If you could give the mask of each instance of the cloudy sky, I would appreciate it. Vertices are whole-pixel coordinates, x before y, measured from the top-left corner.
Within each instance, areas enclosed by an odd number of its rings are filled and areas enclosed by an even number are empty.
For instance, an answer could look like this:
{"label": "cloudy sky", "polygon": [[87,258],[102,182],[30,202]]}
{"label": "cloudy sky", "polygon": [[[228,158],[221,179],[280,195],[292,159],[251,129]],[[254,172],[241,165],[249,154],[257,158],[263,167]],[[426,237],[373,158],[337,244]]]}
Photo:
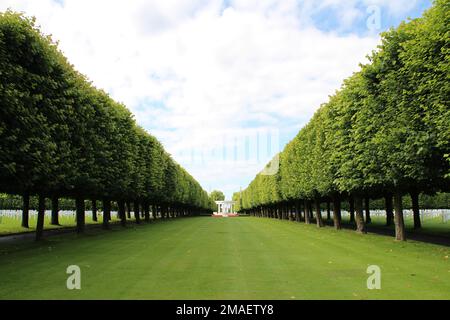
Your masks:
{"label": "cloudy sky", "polygon": [[203,1],[197,0],[0,0],[0,11],[11,9],[35,16],[44,33],[51,34],[70,61],[98,87],[107,90],[115,100],[123,102],[132,110],[138,123],[161,141],[177,162],[184,166],[208,191],[215,189],[223,190],[229,198],[233,192],[245,187],[270,159],[290,141],[313,114],[358,66],[379,42],[379,33],[407,18],[420,16],[431,4],[431,0],[250,0],[245,1],[221,0]]}

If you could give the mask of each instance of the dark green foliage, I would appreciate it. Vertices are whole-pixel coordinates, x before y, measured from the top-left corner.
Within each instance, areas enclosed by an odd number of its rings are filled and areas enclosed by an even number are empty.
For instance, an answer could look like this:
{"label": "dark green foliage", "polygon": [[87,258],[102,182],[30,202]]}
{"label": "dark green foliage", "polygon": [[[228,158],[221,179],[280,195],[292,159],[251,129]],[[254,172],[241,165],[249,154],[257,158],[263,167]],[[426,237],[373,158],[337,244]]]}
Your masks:
{"label": "dark green foliage", "polygon": [[[269,177],[259,174],[242,193],[242,210],[257,212],[261,206],[270,207],[280,203],[297,203],[302,200],[326,202],[337,197],[341,198],[344,209],[350,197],[360,198],[383,199],[387,195],[409,195],[401,200],[410,206],[409,194],[423,193],[418,200],[431,208],[448,208],[448,200],[443,195],[450,190],[450,26],[450,0],[436,0],[433,7],[426,12],[422,18],[412,20],[382,34],[382,44],[369,58],[369,63],[361,66],[361,70],[345,81],[341,89],[330,97],[329,102],[321,106],[312,119],[285,148],[280,155],[280,169],[278,174]],[[373,203],[383,208],[384,199]],[[433,198],[426,197],[437,192],[445,192]],[[278,190],[277,197],[270,197],[274,190]]]}
{"label": "dark green foliage", "polygon": [[[199,210],[212,210],[208,195],[194,179],[165,152],[161,144],[152,136],[136,125],[132,115],[125,106],[112,100],[107,93],[94,87],[85,77],[74,70],[50,38],[43,36],[33,20],[19,14],[8,11],[0,14],[0,192],[21,195],[27,193],[44,197],[91,199],[147,203],[164,203],[173,207],[181,207]],[[66,203],[62,200],[59,208],[64,209]],[[83,209],[80,203],[79,210]]]}

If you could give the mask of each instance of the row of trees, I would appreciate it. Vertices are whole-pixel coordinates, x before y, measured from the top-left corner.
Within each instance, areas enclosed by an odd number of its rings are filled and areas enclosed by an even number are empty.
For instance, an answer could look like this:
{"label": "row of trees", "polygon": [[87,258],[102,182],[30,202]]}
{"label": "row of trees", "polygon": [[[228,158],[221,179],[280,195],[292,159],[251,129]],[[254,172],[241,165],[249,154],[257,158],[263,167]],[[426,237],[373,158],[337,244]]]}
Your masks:
{"label": "row of trees", "polygon": [[111,210],[111,201],[116,201],[123,221],[125,204],[131,202],[147,211],[151,204],[158,204],[164,213],[170,207],[185,212],[199,212],[212,210],[212,205],[207,193],[200,186],[164,149],[160,142],[137,125],[132,115],[123,104],[115,102],[103,91],[96,88],[68,62],[51,38],[42,34],[33,19],[10,11],[0,14],[0,192],[24,195],[24,208],[23,225],[28,227],[27,210],[30,195],[39,195],[39,210],[37,230],[37,237],[41,237],[43,226],[45,198],[50,198],[57,208],[59,197],[74,198],[76,203],[78,231],[82,232],[84,224],[84,200],[102,200],[105,213]]}
{"label": "row of trees", "polygon": [[416,228],[420,226],[418,197],[420,193],[433,194],[439,191],[448,192],[450,175],[450,23],[450,0],[436,0],[433,6],[422,17],[403,24],[382,34],[382,42],[377,51],[372,53],[369,63],[361,66],[361,70],[345,81],[341,89],[330,97],[329,102],[321,106],[312,119],[273,161],[280,166],[277,175],[259,174],[242,194],[235,194],[235,199],[242,199],[242,211],[274,217],[285,217],[287,211],[302,212],[307,224],[315,206],[315,219],[318,226],[323,226],[321,214],[321,203],[333,203],[334,226],[340,230],[340,215],[341,201],[348,201],[352,217],[356,223],[358,232],[365,233],[365,222],[370,222],[370,209],[365,220],[363,214],[364,200],[385,198],[388,225],[394,220],[397,240],[405,240],[405,234],[402,209],[402,197],[407,194],[411,196]]}

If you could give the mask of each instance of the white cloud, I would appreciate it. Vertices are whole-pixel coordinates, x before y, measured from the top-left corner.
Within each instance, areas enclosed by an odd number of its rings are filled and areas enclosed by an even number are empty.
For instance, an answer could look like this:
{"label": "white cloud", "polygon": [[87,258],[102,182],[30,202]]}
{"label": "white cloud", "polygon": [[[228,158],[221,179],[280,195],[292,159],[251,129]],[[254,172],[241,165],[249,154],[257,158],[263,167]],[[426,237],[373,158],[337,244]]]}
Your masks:
{"label": "white cloud", "polygon": [[[326,98],[341,86],[342,80],[358,69],[358,65],[377,44],[379,38],[371,36],[341,35],[319,31],[308,20],[308,12],[318,6],[343,5],[346,1],[327,0],[317,1],[306,0],[301,7],[294,1],[231,1],[231,7],[225,9],[221,1],[212,1],[206,4],[202,0],[181,2],[175,1],[137,1],[65,0],[63,6],[50,0],[0,0],[0,11],[10,7],[36,16],[44,32],[52,34],[60,43],[60,48],[78,70],[87,75],[97,86],[106,90],[118,101],[123,101],[135,113],[137,121],[163,142],[168,151],[198,179],[205,188],[222,189],[229,195],[257,173],[264,163],[228,164],[223,165],[215,160],[201,164],[191,163],[189,155],[192,149],[220,147],[224,136],[246,136],[242,132],[249,126],[279,129],[281,133],[293,130],[284,124],[291,123],[300,128]],[[354,8],[354,1],[346,7],[342,23],[351,23],[358,13]],[[366,0],[371,4],[386,5],[394,11],[403,9],[396,1]]]}

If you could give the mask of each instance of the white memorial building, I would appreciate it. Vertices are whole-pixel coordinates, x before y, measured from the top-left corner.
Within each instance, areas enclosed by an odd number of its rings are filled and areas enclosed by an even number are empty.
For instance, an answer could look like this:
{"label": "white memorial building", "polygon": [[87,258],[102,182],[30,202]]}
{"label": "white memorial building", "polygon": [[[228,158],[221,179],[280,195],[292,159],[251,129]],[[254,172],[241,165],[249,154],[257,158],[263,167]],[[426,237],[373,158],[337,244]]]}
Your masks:
{"label": "white memorial building", "polygon": [[218,211],[213,214],[215,216],[220,216],[225,217],[232,216],[236,216],[237,214],[234,210],[234,205],[237,203],[234,201],[215,201],[215,202],[218,206]]}

